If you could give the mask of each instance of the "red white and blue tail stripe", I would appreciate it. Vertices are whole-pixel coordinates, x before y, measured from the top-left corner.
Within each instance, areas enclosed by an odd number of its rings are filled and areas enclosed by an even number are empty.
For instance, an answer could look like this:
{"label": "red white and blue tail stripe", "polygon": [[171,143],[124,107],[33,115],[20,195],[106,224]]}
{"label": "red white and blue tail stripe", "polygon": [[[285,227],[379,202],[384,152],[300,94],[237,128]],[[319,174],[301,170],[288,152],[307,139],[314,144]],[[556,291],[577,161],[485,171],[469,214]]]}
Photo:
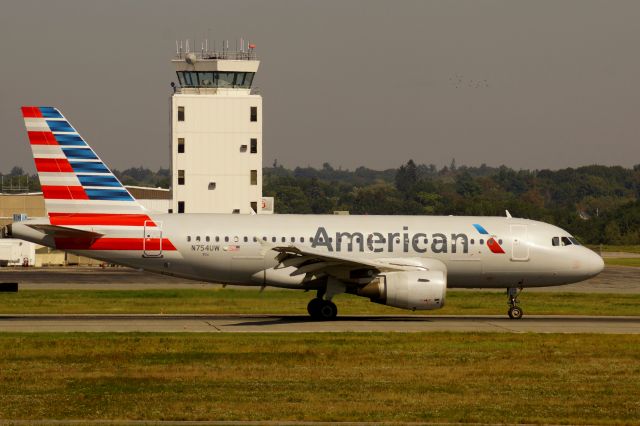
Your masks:
{"label": "red white and blue tail stripe", "polygon": [[21,107],[41,185],[47,212],[52,217],[59,217],[73,213],[101,214],[105,215],[138,214],[145,212],[145,208],[135,200],[75,129],[55,107]]}
{"label": "red white and blue tail stripe", "polygon": [[137,202],[59,110],[54,107],[21,107],[40,181],[50,225],[32,225],[37,229],[52,235],[58,248],[69,250],[89,250],[94,251],[121,250],[175,250],[170,241],[161,237],[161,224],[155,223],[141,204]]}

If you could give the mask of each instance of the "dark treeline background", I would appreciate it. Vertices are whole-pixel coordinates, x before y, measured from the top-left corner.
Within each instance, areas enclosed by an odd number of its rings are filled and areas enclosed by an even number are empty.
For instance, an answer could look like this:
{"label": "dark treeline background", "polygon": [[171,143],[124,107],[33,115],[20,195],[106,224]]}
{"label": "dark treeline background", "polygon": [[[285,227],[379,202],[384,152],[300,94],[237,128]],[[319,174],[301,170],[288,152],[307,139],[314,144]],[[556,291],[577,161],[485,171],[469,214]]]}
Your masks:
{"label": "dark treeline background", "polygon": [[[494,167],[483,165],[478,167],[456,166],[455,160],[448,166],[440,168],[433,165],[417,165],[411,160],[399,168],[377,171],[362,167],[353,171],[336,169],[326,162],[320,170],[312,167],[289,169],[276,165],[263,169],[263,192],[265,196],[275,196],[276,213],[308,213],[329,214],[338,210],[347,210],[353,214],[462,215],[487,215],[504,216],[507,209],[515,217],[528,218],[552,223],[568,230],[586,244],[640,244],[640,165],[628,169],[617,166],[589,166],[556,170],[514,170],[504,166]],[[125,185],[132,185],[170,187],[170,171],[164,168],[156,172],[140,167],[114,172]],[[10,175],[25,182],[22,169],[15,168],[3,178],[5,187]],[[37,176],[31,176],[28,182],[31,190],[39,190]]]}

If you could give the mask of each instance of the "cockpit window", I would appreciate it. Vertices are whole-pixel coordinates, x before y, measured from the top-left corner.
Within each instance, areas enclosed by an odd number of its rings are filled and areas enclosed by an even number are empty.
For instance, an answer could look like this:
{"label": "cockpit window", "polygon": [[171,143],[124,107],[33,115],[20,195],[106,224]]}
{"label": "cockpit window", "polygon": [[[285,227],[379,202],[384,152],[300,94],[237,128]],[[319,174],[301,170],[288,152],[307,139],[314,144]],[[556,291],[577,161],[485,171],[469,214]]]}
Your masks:
{"label": "cockpit window", "polygon": [[570,237],[564,236],[562,237],[553,237],[552,240],[552,245],[555,246],[564,246],[577,245],[581,245],[574,237],[568,236]]}

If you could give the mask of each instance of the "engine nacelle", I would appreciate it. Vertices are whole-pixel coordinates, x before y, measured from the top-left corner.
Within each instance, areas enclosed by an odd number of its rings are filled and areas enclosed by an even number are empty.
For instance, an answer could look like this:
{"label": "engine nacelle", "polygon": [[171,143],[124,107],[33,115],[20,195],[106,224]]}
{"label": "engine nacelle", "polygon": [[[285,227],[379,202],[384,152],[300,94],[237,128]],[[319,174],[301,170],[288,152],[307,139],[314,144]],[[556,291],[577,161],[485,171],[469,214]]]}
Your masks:
{"label": "engine nacelle", "polygon": [[446,271],[436,270],[423,271],[392,272],[381,275],[375,280],[357,291],[358,295],[368,297],[374,302],[409,310],[429,310],[438,309],[444,307],[447,286],[446,277]]}

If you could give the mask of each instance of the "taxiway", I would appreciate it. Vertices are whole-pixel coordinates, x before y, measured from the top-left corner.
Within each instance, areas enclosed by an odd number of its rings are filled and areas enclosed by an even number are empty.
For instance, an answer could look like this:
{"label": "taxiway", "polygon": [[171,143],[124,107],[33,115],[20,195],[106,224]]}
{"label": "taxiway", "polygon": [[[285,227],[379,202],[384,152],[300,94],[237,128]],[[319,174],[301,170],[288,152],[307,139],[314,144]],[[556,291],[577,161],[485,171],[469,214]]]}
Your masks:
{"label": "taxiway", "polygon": [[0,315],[0,332],[214,332],[289,332],[452,332],[553,333],[596,333],[619,334],[640,334],[640,317],[586,316],[527,316],[520,320],[511,320],[502,316],[392,316],[388,315],[372,316],[343,316],[334,321],[321,322],[310,320],[307,316],[295,315],[221,315]]}

